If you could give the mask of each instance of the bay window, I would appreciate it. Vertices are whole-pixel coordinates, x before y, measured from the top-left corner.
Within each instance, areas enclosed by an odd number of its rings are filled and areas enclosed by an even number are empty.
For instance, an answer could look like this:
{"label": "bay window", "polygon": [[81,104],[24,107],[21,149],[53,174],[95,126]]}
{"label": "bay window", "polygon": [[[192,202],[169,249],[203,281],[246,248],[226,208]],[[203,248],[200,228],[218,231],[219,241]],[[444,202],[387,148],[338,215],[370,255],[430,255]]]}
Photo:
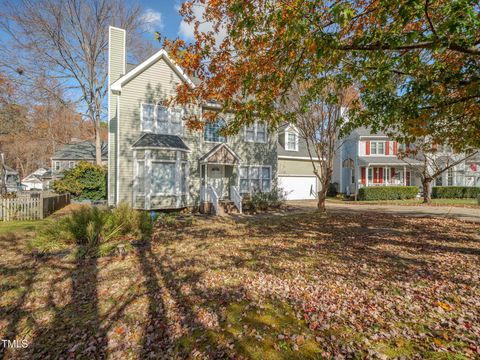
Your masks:
{"label": "bay window", "polygon": [[179,150],[145,150],[141,149],[135,151],[134,156],[135,160],[134,165],[134,187],[133,196],[136,207],[144,209],[167,208],[178,208],[185,204],[188,198],[188,180],[189,170],[186,153]]}
{"label": "bay window", "polygon": [[151,186],[152,186],[151,190],[153,195],[173,195],[175,190],[175,163],[171,162],[161,162],[153,161],[152,164],[152,175],[151,179],[152,181]]}

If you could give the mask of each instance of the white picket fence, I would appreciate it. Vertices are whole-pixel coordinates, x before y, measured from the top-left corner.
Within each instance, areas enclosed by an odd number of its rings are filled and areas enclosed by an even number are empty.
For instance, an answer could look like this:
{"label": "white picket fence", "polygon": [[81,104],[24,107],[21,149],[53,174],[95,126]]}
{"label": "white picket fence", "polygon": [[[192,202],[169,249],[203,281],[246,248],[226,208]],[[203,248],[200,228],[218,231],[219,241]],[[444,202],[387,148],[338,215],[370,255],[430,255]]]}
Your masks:
{"label": "white picket fence", "polygon": [[70,194],[64,194],[62,195],[56,195],[44,197],[42,196],[34,196],[0,197],[0,220],[4,221],[25,220],[39,220],[62,208],[70,203]]}

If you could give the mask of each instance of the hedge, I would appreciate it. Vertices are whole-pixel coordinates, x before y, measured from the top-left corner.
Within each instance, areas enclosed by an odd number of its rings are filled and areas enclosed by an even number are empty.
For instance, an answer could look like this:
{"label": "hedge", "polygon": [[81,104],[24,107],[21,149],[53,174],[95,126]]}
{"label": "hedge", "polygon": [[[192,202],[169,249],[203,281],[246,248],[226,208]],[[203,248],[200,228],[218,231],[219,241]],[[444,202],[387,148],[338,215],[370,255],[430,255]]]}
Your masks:
{"label": "hedge", "polygon": [[373,187],[366,187],[359,189],[358,196],[358,200],[389,200],[408,199],[415,198],[419,191],[418,187],[414,186],[375,186]]}
{"label": "hedge", "polygon": [[437,186],[432,188],[432,198],[475,198],[480,196],[480,187],[454,186]]}

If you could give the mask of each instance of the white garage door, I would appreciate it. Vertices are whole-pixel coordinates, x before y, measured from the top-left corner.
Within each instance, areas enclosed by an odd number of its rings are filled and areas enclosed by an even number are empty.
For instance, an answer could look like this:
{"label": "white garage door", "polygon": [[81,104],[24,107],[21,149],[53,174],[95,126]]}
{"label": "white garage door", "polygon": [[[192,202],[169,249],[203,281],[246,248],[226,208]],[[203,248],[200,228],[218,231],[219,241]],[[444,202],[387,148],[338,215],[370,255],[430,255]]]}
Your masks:
{"label": "white garage door", "polygon": [[317,191],[316,182],[316,177],[309,177],[279,176],[278,181],[279,181],[279,185],[285,192],[287,200],[294,200],[315,199]]}

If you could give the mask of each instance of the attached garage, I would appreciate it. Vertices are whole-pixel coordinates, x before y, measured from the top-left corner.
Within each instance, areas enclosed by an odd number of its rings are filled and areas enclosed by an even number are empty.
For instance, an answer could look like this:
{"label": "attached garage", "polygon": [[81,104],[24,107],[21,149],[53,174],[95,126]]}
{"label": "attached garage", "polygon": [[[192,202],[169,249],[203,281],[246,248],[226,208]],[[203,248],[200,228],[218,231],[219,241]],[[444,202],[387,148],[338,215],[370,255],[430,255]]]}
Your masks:
{"label": "attached garage", "polygon": [[279,176],[278,179],[279,187],[283,189],[286,195],[286,200],[300,200],[315,199],[317,192],[317,182],[315,176]]}

